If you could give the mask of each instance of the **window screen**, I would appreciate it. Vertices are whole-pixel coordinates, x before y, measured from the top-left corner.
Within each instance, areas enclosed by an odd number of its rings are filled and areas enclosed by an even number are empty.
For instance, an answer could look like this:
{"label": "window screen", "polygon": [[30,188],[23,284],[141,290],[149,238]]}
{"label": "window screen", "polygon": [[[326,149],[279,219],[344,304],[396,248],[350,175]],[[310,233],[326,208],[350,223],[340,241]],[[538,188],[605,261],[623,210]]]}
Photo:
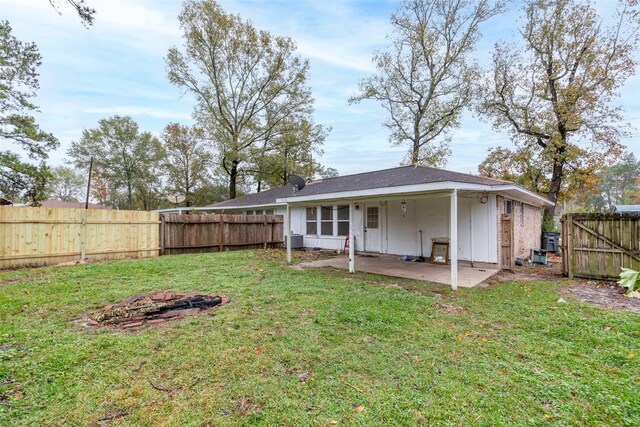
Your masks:
{"label": "window screen", "polygon": [[317,207],[307,207],[306,210],[306,235],[318,235],[317,224]]}
{"label": "window screen", "polygon": [[274,210],[272,209],[267,209],[265,212],[266,215],[272,215],[274,214]]}
{"label": "window screen", "polygon": [[337,206],[337,236],[347,236],[349,232],[349,206],[345,205],[346,206]]}
{"label": "window screen", "polygon": [[367,207],[367,228],[373,229],[377,229],[378,227],[378,207]]}
{"label": "window screen", "polygon": [[333,206],[321,206],[321,235],[329,236],[333,236]]}
{"label": "window screen", "polygon": [[512,201],[510,200],[505,200],[504,209],[504,213],[509,214],[513,213],[512,212]]}

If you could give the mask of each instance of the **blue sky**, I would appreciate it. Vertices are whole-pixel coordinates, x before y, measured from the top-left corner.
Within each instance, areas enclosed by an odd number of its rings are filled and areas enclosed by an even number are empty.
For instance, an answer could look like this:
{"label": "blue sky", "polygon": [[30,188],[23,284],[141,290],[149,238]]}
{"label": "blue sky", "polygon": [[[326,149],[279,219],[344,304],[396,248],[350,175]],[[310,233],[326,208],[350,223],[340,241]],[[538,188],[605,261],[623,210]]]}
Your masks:
{"label": "blue sky", "polygon": [[[50,155],[52,164],[62,164],[71,141],[78,139],[83,129],[96,127],[98,120],[116,114],[133,116],[141,128],[157,135],[168,122],[191,123],[193,99],[168,83],[164,58],[169,47],[182,44],[177,18],[182,4],[176,0],[86,0],[97,11],[94,26],[85,29],[71,8],[59,0],[61,17],[50,5],[48,0],[0,0],[0,18],[8,19],[18,39],[36,42],[44,59],[40,70],[40,89],[35,102],[42,111],[36,116],[42,128],[55,134],[61,140],[61,147]],[[406,153],[406,147],[392,147],[387,140],[388,131],[382,127],[386,114],[374,101],[349,106],[347,99],[356,92],[358,81],[372,72],[371,56],[374,51],[386,45],[385,36],[390,29],[388,18],[400,2],[391,0],[220,0],[225,9],[252,21],[258,27],[279,35],[290,36],[297,42],[300,54],[309,59],[311,64],[310,82],[316,99],[315,120],[333,128],[326,142],[321,163],[337,169],[341,175],[397,166]],[[490,147],[510,144],[507,134],[493,130],[490,126],[467,112],[460,128],[453,133],[452,154],[448,160],[447,169],[474,173]],[[486,24],[476,54],[478,62],[487,65],[495,41],[516,37],[520,19],[518,10],[512,10]],[[625,109],[626,120],[637,128],[640,120],[640,78],[637,74],[627,82],[617,102]],[[632,138],[622,141],[640,158],[640,135],[634,128]],[[615,1],[596,1],[597,8],[607,14],[614,8]]]}

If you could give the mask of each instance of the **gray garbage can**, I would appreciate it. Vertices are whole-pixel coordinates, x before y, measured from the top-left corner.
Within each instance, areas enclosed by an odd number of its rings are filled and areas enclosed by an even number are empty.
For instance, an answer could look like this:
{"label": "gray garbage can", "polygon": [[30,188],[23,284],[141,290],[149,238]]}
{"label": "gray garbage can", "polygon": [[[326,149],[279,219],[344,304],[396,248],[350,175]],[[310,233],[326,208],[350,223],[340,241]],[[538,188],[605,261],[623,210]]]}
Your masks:
{"label": "gray garbage can", "polygon": [[560,232],[543,232],[541,240],[541,250],[547,252],[552,252],[556,253],[559,252],[559,244]]}

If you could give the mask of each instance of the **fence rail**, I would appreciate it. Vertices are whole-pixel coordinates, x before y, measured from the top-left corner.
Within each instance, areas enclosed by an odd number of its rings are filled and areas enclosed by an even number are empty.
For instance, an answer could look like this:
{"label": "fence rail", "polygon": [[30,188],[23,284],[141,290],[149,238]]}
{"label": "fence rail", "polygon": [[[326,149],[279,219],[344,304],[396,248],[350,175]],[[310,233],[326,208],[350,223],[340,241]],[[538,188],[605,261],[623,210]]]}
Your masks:
{"label": "fence rail", "polygon": [[575,277],[598,279],[617,279],[622,267],[640,270],[640,215],[636,214],[567,214],[562,217],[562,249],[563,273],[570,278]]}
{"label": "fence rail", "polygon": [[39,266],[87,259],[91,261],[126,258],[153,257],[161,255],[261,248],[278,248],[283,246],[283,217],[279,215],[179,215],[161,216],[156,212],[53,208],[13,207],[0,207],[0,269],[28,266]]}
{"label": "fence rail", "polygon": [[283,246],[283,217],[279,215],[235,215],[223,214],[221,215],[170,215],[161,217],[160,235],[161,255],[206,252],[213,252],[229,250],[268,248],[278,248]]}
{"label": "fence rail", "polygon": [[18,207],[0,207],[0,268],[7,268],[55,264],[83,259],[94,260],[116,259],[132,257],[150,257],[159,255],[158,229],[159,217],[157,213],[151,212],[81,209]]}

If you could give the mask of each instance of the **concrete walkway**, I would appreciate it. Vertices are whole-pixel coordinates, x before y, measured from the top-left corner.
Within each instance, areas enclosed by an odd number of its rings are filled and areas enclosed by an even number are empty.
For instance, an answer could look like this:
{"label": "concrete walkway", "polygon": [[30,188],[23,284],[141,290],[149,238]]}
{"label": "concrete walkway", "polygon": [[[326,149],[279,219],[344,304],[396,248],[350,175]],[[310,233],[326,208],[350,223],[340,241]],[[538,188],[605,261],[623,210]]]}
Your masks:
{"label": "concrete walkway", "polygon": [[[364,272],[409,279],[421,280],[450,285],[450,266],[431,264],[427,262],[421,263],[402,261],[399,256],[391,255],[356,255],[355,268],[357,272]],[[500,271],[496,269],[482,268],[458,264],[458,286],[463,287],[474,287]],[[294,268],[303,269],[307,268],[328,267],[348,270],[348,255],[342,255],[331,258],[297,264]]]}

